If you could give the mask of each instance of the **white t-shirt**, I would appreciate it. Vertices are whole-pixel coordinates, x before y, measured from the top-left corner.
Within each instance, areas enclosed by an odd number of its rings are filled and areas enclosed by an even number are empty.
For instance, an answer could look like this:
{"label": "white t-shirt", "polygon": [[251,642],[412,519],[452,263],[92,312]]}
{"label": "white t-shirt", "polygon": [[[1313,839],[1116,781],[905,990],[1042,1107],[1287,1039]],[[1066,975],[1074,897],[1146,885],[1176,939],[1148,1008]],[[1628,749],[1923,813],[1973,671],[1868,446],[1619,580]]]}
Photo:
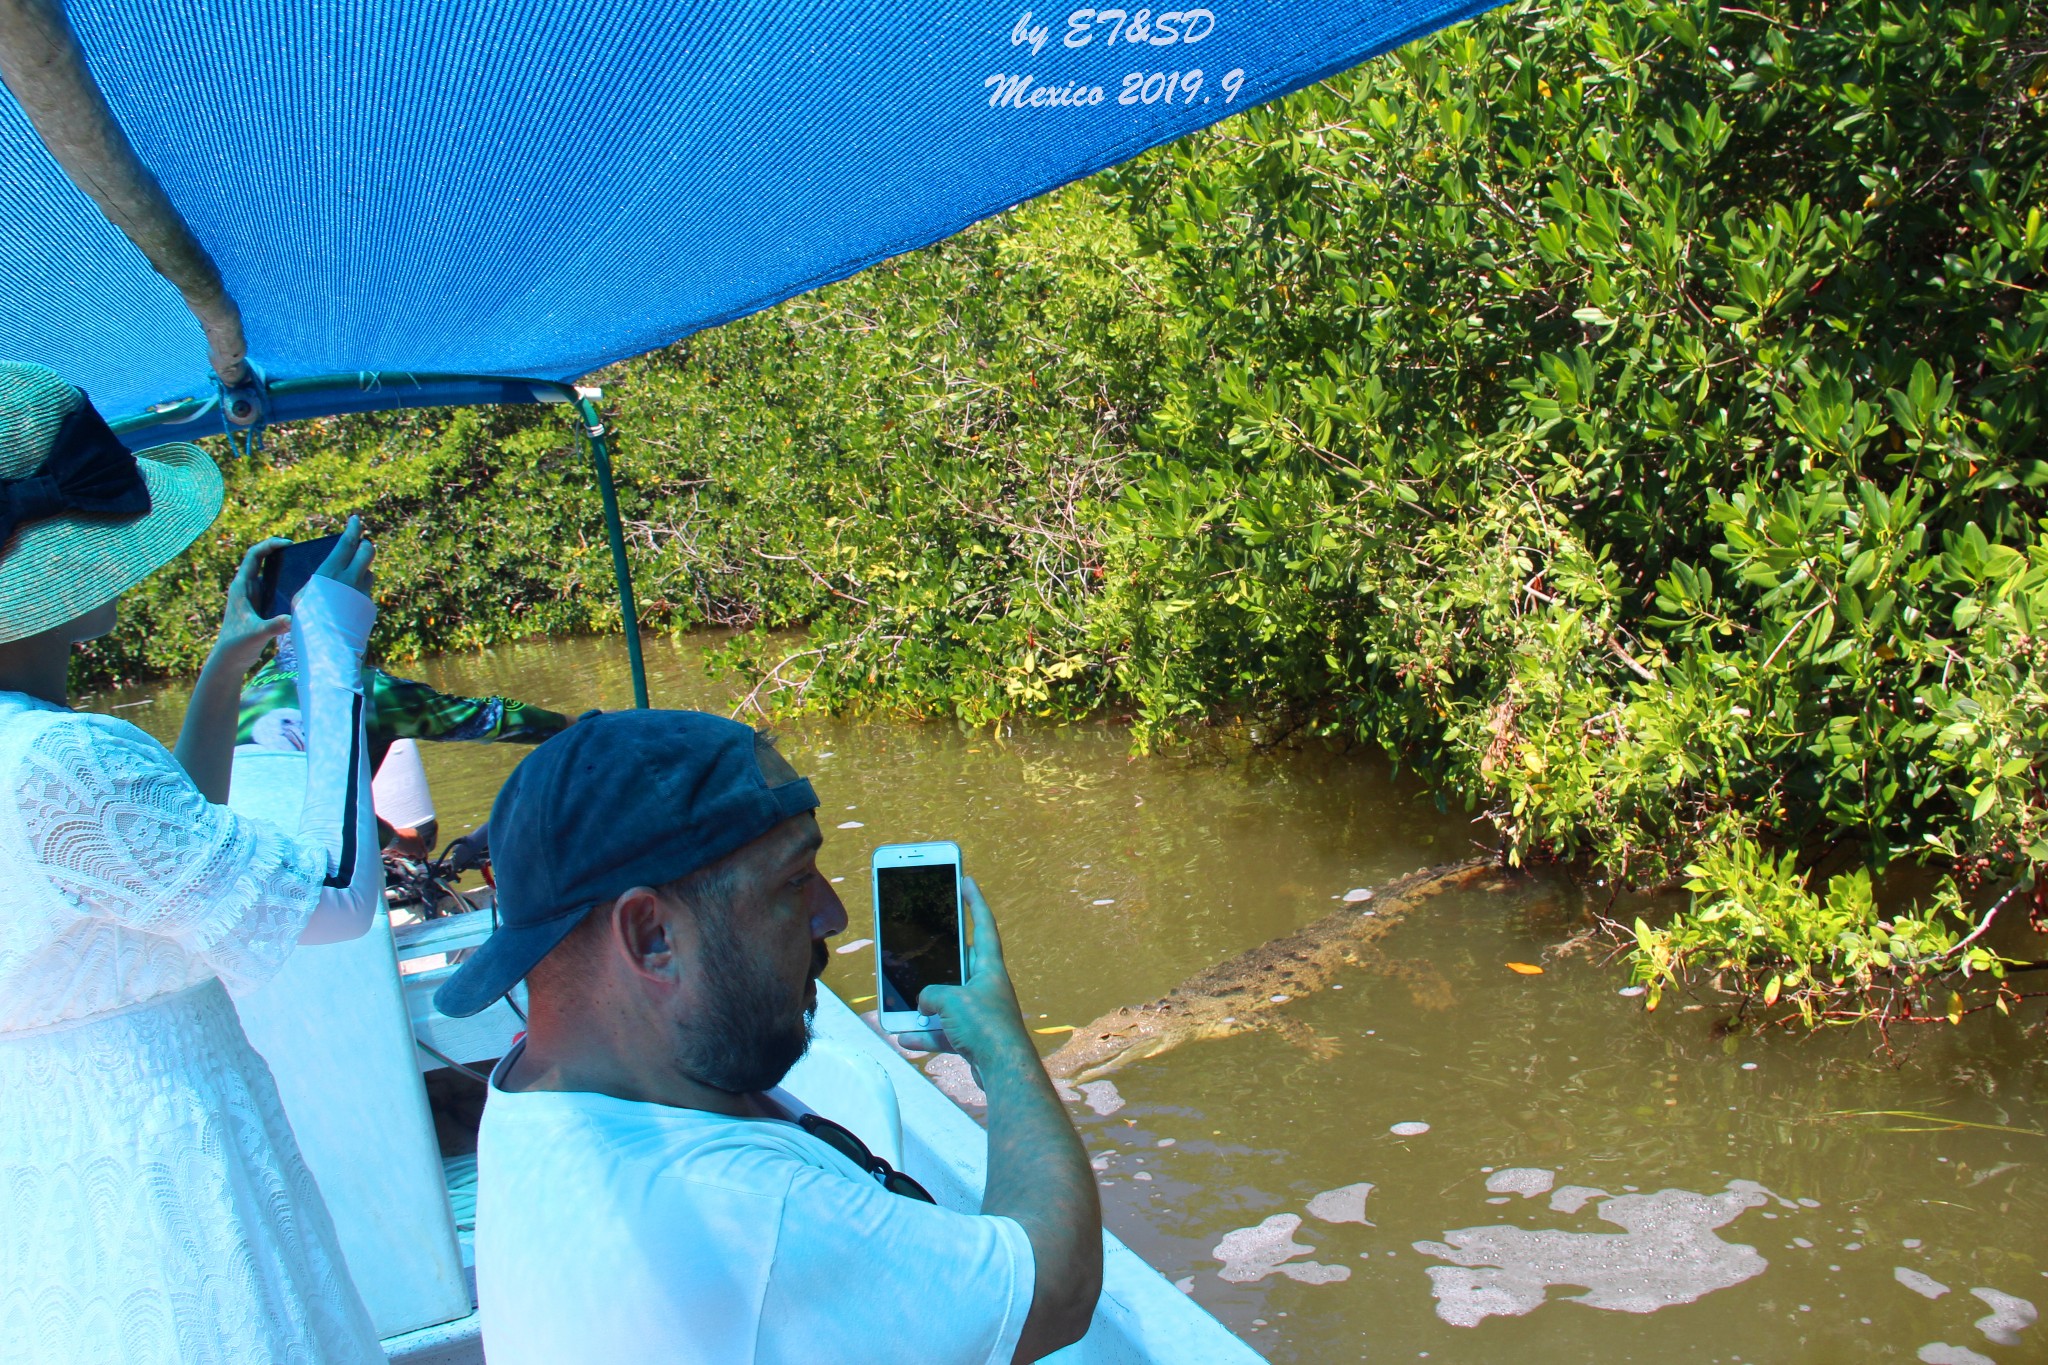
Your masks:
{"label": "white t-shirt", "polygon": [[958,1213],[885,1191],[870,1175],[792,1123],[721,1115],[582,1092],[504,1091],[496,1083],[517,1048],[494,1076],[479,1134],[476,1270],[485,1352],[492,1365],[622,1365],[642,1361],[694,1365],[959,1365],[1010,1362],[1031,1304],[1035,1267],[1026,1233],[1012,1218]]}

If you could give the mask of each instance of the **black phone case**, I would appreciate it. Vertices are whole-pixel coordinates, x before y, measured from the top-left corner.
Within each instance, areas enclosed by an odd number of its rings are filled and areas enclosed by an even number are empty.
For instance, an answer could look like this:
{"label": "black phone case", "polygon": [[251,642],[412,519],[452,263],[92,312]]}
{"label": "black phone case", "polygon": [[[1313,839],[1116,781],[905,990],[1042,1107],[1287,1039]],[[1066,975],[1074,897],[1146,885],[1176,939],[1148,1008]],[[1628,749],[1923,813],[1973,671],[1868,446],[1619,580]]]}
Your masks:
{"label": "black phone case", "polygon": [[266,619],[289,613],[292,601],[327,558],[341,536],[337,533],[309,541],[294,543],[273,552],[265,558],[257,579],[254,604],[260,616]]}

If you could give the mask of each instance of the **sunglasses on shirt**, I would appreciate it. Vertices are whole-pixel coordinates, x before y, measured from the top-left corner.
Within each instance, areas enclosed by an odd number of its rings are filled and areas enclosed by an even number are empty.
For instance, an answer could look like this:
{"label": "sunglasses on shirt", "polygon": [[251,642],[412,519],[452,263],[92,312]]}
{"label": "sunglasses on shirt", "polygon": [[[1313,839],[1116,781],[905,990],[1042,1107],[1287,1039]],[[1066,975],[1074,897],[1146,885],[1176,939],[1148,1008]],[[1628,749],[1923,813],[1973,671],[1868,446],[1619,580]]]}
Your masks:
{"label": "sunglasses on shirt", "polygon": [[796,1120],[801,1128],[872,1175],[883,1188],[893,1194],[935,1204],[935,1199],[920,1183],[875,1155],[859,1137],[842,1125],[813,1113],[806,1113]]}

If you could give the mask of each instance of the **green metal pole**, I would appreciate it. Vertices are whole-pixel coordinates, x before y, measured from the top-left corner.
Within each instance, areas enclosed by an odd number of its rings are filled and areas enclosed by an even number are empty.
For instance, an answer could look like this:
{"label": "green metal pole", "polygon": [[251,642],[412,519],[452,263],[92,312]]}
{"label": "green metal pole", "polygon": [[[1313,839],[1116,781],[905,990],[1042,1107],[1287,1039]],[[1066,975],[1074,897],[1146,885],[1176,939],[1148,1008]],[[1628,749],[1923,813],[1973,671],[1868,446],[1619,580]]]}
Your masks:
{"label": "green metal pole", "polygon": [[620,604],[636,707],[644,710],[650,706],[637,619],[637,613],[606,436],[606,429],[591,399],[579,395],[575,400],[583,425],[602,501]]}

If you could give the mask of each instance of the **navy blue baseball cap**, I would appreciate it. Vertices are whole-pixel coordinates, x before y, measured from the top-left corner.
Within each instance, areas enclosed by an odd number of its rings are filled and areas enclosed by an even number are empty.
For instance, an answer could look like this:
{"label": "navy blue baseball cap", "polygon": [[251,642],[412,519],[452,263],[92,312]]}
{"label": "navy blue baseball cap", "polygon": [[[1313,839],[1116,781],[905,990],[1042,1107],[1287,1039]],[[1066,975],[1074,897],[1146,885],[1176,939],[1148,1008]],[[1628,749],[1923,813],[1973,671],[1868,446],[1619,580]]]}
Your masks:
{"label": "navy blue baseball cap", "polygon": [[596,906],[611,901],[635,886],[661,886],[709,865],[752,842],[786,819],[819,806],[812,787],[750,726],[706,713],[674,710],[635,710],[591,716],[546,741],[516,767],[496,797],[489,823],[500,923],[491,936],[435,993],[435,1007],[452,1018],[476,1014],[506,994]]}

